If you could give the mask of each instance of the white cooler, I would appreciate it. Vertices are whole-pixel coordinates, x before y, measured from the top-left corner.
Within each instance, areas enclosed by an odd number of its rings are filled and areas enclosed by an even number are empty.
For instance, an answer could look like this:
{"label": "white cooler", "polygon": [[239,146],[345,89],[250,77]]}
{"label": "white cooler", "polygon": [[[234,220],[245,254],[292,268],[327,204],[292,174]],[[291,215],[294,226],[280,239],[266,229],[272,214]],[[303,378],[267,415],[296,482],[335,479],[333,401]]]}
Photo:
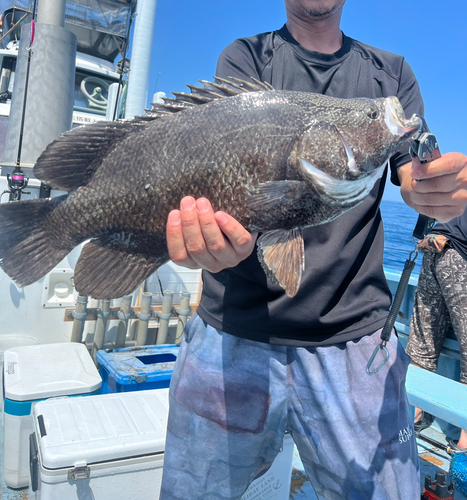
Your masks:
{"label": "white cooler", "polygon": [[85,398],[70,398],[52,399],[37,403],[34,409],[34,432],[30,438],[30,455],[31,481],[28,500],[80,500],[84,499],[103,500],[159,500],[168,412],[168,389],[155,389],[144,391],[98,395]]}
{"label": "white cooler", "polygon": [[[160,496],[168,412],[168,389],[155,389],[151,390],[98,395],[85,398],[70,398],[52,399],[37,403],[34,409],[34,432],[30,437],[30,456],[31,478],[28,500],[158,500]],[[290,435],[285,435],[283,448],[268,472],[253,482],[241,500],[289,500],[294,443]]]}
{"label": "white cooler", "polygon": [[32,408],[37,402],[50,397],[87,395],[100,392],[102,380],[85,346],[78,343],[60,343],[17,347],[5,351],[3,371],[4,379],[4,412],[3,416],[4,434],[4,479],[6,484],[14,489],[29,485],[29,436],[33,430],[32,419]]}

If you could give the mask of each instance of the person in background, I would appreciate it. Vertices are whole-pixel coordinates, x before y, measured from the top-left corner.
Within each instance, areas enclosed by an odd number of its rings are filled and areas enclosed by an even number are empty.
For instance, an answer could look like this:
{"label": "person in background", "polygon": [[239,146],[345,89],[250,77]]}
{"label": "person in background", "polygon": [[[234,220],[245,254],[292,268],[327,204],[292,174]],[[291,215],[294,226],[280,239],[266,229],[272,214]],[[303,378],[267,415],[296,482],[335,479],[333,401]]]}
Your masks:
{"label": "person in background", "polygon": [[[406,351],[411,357],[414,364],[430,371],[435,371],[448,328],[452,327],[459,343],[460,357],[460,382],[467,385],[467,211],[463,215],[443,224],[437,224],[418,248],[424,255],[410,325],[410,334]],[[415,412],[415,430],[419,432],[430,426],[433,421],[432,415],[416,407]],[[451,440],[449,444],[454,452],[467,452],[467,430],[463,429],[457,443]]]}
{"label": "person in background", "polygon": [[[379,206],[385,185],[385,175],[361,204],[330,223],[304,229],[306,266],[297,295],[290,299],[281,287],[268,282],[254,250],[256,238],[225,212],[214,210],[208,199],[182,198],[180,208],[169,213],[167,225],[167,244],[172,261],[187,268],[203,268],[203,295],[195,316],[188,323],[171,381],[170,406],[161,495],[160,500],[239,500],[253,480],[268,470],[280,449],[285,431],[292,435],[313,488],[319,500],[420,500],[419,466],[412,414],[405,392],[406,371],[410,360],[394,334],[387,345],[391,358],[374,377],[366,374],[366,365],[380,341],[380,333],[387,317],[392,298],[382,268],[384,235]],[[281,29],[234,41],[221,53],[216,70],[219,77],[255,78],[270,83],[275,89],[308,91],[341,98],[398,96],[407,116],[425,112],[417,80],[404,58],[354,40],[339,30],[345,0],[285,0],[287,22]],[[426,166],[411,160],[407,144],[390,159],[391,181],[400,186],[405,201],[418,212],[445,222],[463,213],[467,203],[467,156],[452,152]]]}

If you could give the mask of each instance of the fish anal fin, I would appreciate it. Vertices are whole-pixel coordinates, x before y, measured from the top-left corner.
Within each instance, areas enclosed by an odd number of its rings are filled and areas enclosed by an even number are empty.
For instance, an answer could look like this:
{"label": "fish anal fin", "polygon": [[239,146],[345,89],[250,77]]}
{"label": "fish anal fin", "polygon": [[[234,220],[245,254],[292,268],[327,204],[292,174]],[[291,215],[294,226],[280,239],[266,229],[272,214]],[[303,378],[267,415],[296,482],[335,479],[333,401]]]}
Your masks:
{"label": "fish anal fin", "polygon": [[87,243],[83,248],[75,269],[74,281],[76,290],[83,296],[90,296],[96,299],[108,299],[119,298],[132,293],[149,276],[154,273],[159,266],[165,263],[168,259],[164,257],[159,261],[147,258],[141,254],[133,254],[123,250],[109,241],[94,239]]}
{"label": "fish anal fin", "polygon": [[272,281],[277,283],[284,289],[289,297],[294,297],[297,293],[299,288],[305,260],[304,245],[301,229],[296,228],[291,230],[277,230],[269,231],[261,235],[257,242],[258,250],[258,257],[267,275]]}

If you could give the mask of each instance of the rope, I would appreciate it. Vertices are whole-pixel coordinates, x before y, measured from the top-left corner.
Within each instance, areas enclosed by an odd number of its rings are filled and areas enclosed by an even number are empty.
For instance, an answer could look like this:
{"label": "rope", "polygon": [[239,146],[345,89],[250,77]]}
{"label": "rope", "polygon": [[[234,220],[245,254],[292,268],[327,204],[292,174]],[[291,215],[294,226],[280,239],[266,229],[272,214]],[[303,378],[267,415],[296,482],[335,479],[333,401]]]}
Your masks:
{"label": "rope", "polygon": [[457,452],[452,455],[450,463],[450,473],[453,481],[456,487],[465,495],[467,495],[467,452]]}

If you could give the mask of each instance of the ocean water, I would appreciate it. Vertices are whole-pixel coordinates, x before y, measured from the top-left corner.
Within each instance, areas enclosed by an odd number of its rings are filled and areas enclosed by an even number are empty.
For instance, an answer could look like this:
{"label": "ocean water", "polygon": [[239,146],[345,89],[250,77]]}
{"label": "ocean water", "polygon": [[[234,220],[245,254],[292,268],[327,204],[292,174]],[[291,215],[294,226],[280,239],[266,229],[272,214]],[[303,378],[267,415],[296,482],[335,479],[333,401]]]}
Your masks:
{"label": "ocean water", "polygon": [[[414,250],[415,246],[412,240],[412,234],[418,218],[418,213],[413,210],[402,202],[387,201],[383,200],[381,204],[381,211],[383,220],[385,236],[385,245],[383,263],[384,267],[401,271],[403,270],[405,262],[409,257],[411,251]],[[416,264],[412,274],[419,274],[423,255],[419,254],[416,260]]]}

